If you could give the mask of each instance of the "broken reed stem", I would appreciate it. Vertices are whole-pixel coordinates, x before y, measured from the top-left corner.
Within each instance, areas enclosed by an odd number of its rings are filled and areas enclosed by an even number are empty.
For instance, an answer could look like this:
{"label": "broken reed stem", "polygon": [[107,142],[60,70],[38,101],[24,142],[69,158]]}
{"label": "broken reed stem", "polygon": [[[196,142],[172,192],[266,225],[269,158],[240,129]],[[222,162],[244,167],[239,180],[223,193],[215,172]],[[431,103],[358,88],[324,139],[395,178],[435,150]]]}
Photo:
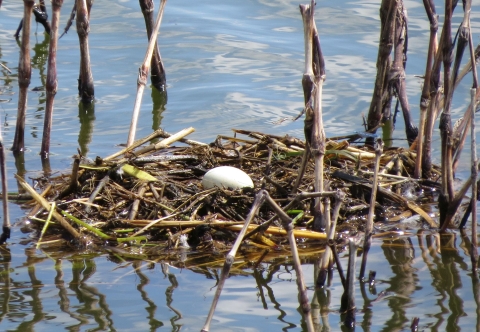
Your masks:
{"label": "broken reed stem", "polygon": [[111,155],[104,158],[103,157],[103,161],[108,161],[113,159],[123,154],[125,154],[142,145],[149,141],[150,141],[160,136],[164,133],[163,129],[157,129],[157,130],[145,137],[136,141],[131,145]]}
{"label": "broken reed stem", "polygon": [[[151,79],[152,85],[160,91],[166,91],[166,78],[164,66],[161,57],[159,49],[157,44],[155,44],[153,55],[151,61]],[[150,40],[154,27],[154,17],[153,19],[154,5],[153,0],[139,0],[140,7],[144,18],[146,29],[148,39]]]}
{"label": "broken reed stem", "polygon": [[166,138],[154,145],[153,144],[135,152],[135,156],[140,156],[155,150],[157,150],[168,147],[171,144],[187,136],[195,131],[194,127],[190,127],[180,131],[175,134],[170,136],[171,137]]}
{"label": "broken reed stem", "polygon": [[159,29],[160,27],[166,2],[166,0],[161,0],[161,3],[157,17],[155,26],[152,35],[151,35],[144,60],[140,68],[139,69],[139,73],[137,81],[137,92],[133,111],[132,116],[129,133],[127,141],[127,147],[133,144],[135,136],[139,113],[142,100],[143,93],[147,82],[147,78],[151,63],[152,56],[153,50],[155,47]]}
{"label": "broken reed stem", "polygon": [[472,190],[471,205],[472,227],[472,239],[471,244],[470,253],[472,264],[472,271],[476,273],[478,262],[478,256],[477,225],[477,179],[478,175],[477,158],[476,148],[475,117],[475,100],[477,84],[476,80],[474,80],[474,88],[471,89],[472,118],[471,123],[471,168]]}
{"label": "broken reed stem", "polygon": [[78,85],[79,97],[80,95],[82,103],[92,103],[94,96],[94,87],[93,76],[91,70],[88,37],[90,29],[89,20],[90,16],[86,0],[78,0],[76,3],[76,25],[80,48],[80,69]]}
{"label": "broken reed stem", "polygon": [[23,28],[18,71],[19,94],[17,115],[15,135],[12,149],[14,153],[23,152],[25,147],[24,142],[24,136],[26,116],[27,106],[27,93],[31,78],[31,68],[30,45],[31,14],[35,2],[31,0],[24,0]]}
{"label": "broken reed stem", "polygon": [[5,149],[3,142],[3,138],[1,129],[0,125],[0,174],[1,178],[0,178],[2,185],[2,196],[3,218],[3,226],[2,233],[0,236],[0,245],[4,244],[9,237],[10,239],[11,227],[9,215],[8,196],[7,173]]}
{"label": "broken reed stem", "polygon": [[242,229],[238,235],[236,240],[226,257],[224,265],[221,272],[220,278],[218,282],[216,291],[214,296],[212,302],[207,318],[201,332],[208,332],[210,328],[211,321],[213,317],[214,313],[226,280],[227,279],[232,265],[234,261],[236,254],[245,234],[246,234],[249,225],[266,199],[267,195],[267,191],[261,190],[256,194],[254,202],[250,211],[246,219]]}
{"label": "broken reed stem", "polygon": [[383,150],[383,141],[379,138],[376,143],[375,150],[376,157],[375,160],[375,165],[371,196],[370,199],[370,204],[368,217],[367,222],[365,228],[365,234],[362,261],[359,278],[361,280],[365,279],[364,278],[367,258],[368,252],[371,246],[371,243],[373,227],[375,209],[375,205],[377,193],[378,185],[378,176],[379,170],[380,160]]}
{"label": "broken reed stem", "polygon": [[46,100],[44,124],[41,149],[40,154],[43,160],[49,158],[50,148],[51,126],[52,128],[54,98],[57,92],[58,83],[57,78],[56,57],[57,53],[58,33],[60,13],[61,7],[63,3],[63,0],[52,0],[52,21],[50,33],[50,38],[48,60],[46,86]]}
{"label": "broken reed stem", "polygon": [[420,111],[419,132],[417,140],[417,157],[415,161],[414,178],[421,178],[422,174],[423,146],[426,122],[428,105],[430,98],[430,84],[433,59],[437,49],[437,41],[438,21],[433,0],[423,0],[424,5],[430,24],[430,32],[429,45],[427,57],[425,73],[423,85],[420,102]]}

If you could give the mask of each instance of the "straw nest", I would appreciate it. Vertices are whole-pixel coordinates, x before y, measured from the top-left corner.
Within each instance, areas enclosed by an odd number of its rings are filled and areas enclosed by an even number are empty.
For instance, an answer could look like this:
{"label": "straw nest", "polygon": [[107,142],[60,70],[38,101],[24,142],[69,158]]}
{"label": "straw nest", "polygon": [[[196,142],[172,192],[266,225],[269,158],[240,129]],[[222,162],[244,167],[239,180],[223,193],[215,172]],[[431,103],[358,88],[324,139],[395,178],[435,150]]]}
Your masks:
{"label": "straw nest", "polygon": [[[84,246],[93,250],[108,249],[120,254],[167,257],[180,252],[211,259],[213,253],[221,253],[230,248],[251,209],[257,189],[264,188],[275,201],[293,219],[300,256],[316,255],[324,249],[327,237],[323,230],[315,229],[313,184],[314,178],[313,160],[309,162],[297,189],[294,188],[306,143],[293,137],[269,135],[252,131],[234,130],[234,137],[219,136],[212,144],[205,144],[181,138],[193,129],[173,136],[160,130],[114,155],[89,162],[76,155],[72,173],[55,177],[48,182],[37,182],[35,191],[23,178],[18,180],[34,199],[29,204],[33,205],[26,224],[35,234],[38,246],[45,250],[67,246]],[[431,216],[434,204],[435,181],[411,179],[416,153],[402,148],[390,148],[382,153],[377,201],[375,208],[376,236],[397,236],[412,228],[436,226]],[[335,240],[338,245],[344,245],[344,238],[355,236],[362,232],[367,215],[372,184],[372,172],[375,154],[371,148],[354,146],[351,142],[355,136],[327,140],[325,159],[325,191],[321,202],[326,210],[340,203]],[[251,262],[288,256],[288,245],[284,236],[285,232],[272,209],[264,204],[248,230],[241,250]],[[202,178],[206,171],[221,165],[233,166],[246,172],[253,179],[254,189],[233,190],[216,187],[208,189],[202,188]],[[338,203],[338,192],[345,193]]]}

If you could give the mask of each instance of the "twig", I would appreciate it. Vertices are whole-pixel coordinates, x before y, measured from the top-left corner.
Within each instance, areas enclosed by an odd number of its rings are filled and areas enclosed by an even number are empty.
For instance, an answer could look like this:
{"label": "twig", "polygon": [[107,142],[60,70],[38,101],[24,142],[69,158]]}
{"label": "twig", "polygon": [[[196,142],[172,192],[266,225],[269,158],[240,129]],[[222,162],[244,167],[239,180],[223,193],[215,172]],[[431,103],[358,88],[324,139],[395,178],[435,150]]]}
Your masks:
{"label": "twig", "polygon": [[368,217],[367,222],[365,228],[365,234],[362,261],[359,277],[360,280],[363,280],[365,272],[367,257],[371,244],[371,237],[373,229],[374,215],[378,184],[378,176],[380,160],[383,150],[383,143],[381,139],[378,139],[375,148],[376,157],[372,189],[370,200],[370,205]]}

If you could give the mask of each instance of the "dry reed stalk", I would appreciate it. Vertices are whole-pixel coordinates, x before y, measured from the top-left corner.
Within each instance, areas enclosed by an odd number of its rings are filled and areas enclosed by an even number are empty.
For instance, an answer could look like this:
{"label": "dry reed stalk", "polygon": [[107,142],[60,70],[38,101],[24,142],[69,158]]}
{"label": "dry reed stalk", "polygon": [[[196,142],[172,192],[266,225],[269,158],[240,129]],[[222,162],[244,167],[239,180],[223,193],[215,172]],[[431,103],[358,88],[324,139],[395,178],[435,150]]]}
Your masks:
{"label": "dry reed stalk", "polygon": [[378,177],[380,161],[381,156],[383,152],[383,143],[381,139],[378,139],[376,143],[375,150],[376,157],[375,161],[375,165],[371,196],[370,199],[370,204],[367,222],[365,228],[365,234],[362,261],[359,278],[361,280],[363,280],[365,272],[367,258],[368,252],[371,246],[375,207],[376,200],[378,187]]}
{"label": "dry reed stalk", "polygon": [[407,16],[407,12],[402,0],[400,0],[397,5],[395,22],[394,43],[394,59],[388,74],[389,80],[389,84],[393,85],[394,91],[401,106],[405,124],[405,128],[407,140],[410,146],[412,144],[418,135],[418,130],[413,121],[410,110],[406,89],[405,71],[408,40],[407,39],[407,27],[408,23]]}
{"label": "dry reed stalk", "polygon": [[430,84],[432,65],[433,59],[438,47],[437,42],[438,21],[433,0],[423,0],[424,5],[430,24],[430,32],[429,43],[423,87],[422,90],[420,102],[420,110],[419,131],[417,145],[417,157],[415,165],[414,176],[416,178],[422,178],[423,145],[427,113],[430,97]]}
{"label": "dry reed stalk", "polygon": [[42,159],[48,159],[50,151],[50,140],[53,115],[53,110],[54,100],[57,90],[58,85],[57,76],[56,60],[58,37],[58,30],[61,7],[63,3],[63,0],[52,0],[52,23],[51,28],[47,69],[46,90],[46,102],[43,133],[42,143],[40,152]]}
{"label": "dry reed stalk", "polygon": [[[166,78],[164,66],[161,57],[159,49],[157,44],[155,44],[154,52],[151,61],[151,79],[152,85],[160,91],[166,91]],[[148,40],[151,36],[153,31],[154,24],[153,13],[154,9],[154,5],[153,0],[138,0],[144,17],[147,33]]]}
{"label": "dry reed stalk", "polygon": [[76,3],[76,26],[79,39],[80,49],[80,70],[78,84],[79,95],[83,103],[89,103],[93,101],[94,95],[94,87],[93,76],[91,70],[88,37],[90,29],[89,21],[90,17],[90,9],[92,1],[90,1],[88,5],[86,0],[78,0]]}
{"label": "dry reed stalk", "polygon": [[139,73],[137,81],[137,92],[133,111],[132,116],[129,133],[127,141],[127,147],[133,144],[134,139],[142,100],[143,93],[146,85],[147,78],[151,63],[152,55],[154,49],[156,45],[156,40],[163,16],[166,0],[161,0],[161,3],[157,17],[155,26],[152,34],[150,38],[145,57],[143,63],[139,69]]}
{"label": "dry reed stalk", "polygon": [[27,96],[28,88],[30,83],[31,75],[30,41],[31,15],[34,4],[34,1],[30,0],[24,0],[24,8],[23,25],[21,45],[18,72],[19,94],[16,127],[14,140],[12,148],[13,152],[16,153],[23,152],[25,147],[24,142],[24,136],[26,116],[27,106]]}
{"label": "dry reed stalk", "polygon": [[382,0],[380,11],[381,24],[379,48],[376,66],[377,72],[371,103],[369,109],[367,121],[367,131],[374,131],[380,124],[383,118],[384,102],[384,96],[388,80],[388,69],[390,65],[390,55],[394,42],[394,30],[397,5],[397,1]]}
{"label": "dry reed stalk", "polygon": [[3,142],[3,138],[1,130],[1,125],[0,128],[0,179],[2,183],[2,192],[3,198],[2,196],[3,218],[3,226],[2,233],[0,236],[0,245],[4,244],[8,238],[10,238],[11,227],[9,215],[8,196],[7,173],[5,149]]}
{"label": "dry reed stalk", "polygon": [[[313,0],[310,5],[300,5],[300,10],[304,26],[305,58],[305,67],[302,82],[305,104],[305,133],[306,141],[314,158],[315,166],[315,176],[314,185],[316,193],[324,191],[323,174],[326,139],[323,126],[322,107],[322,97],[323,83],[325,79],[325,65],[319,39],[318,33],[314,19],[314,9],[315,3]],[[319,198],[315,198],[314,217],[314,230],[320,230],[325,228],[325,224],[323,207]],[[304,166],[308,157],[308,153],[304,153],[304,159],[302,162],[302,168],[299,177],[303,176]],[[299,180],[296,183],[298,186]]]}
{"label": "dry reed stalk", "polygon": [[444,73],[444,92],[445,98],[443,111],[440,117],[440,124],[439,124],[441,140],[441,179],[442,188],[439,196],[440,216],[440,225],[443,229],[449,225],[443,226],[447,212],[447,208],[454,198],[453,179],[452,156],[452,139],[453,130],[451,120],[451,112],[450,112],[453,93],[452,85],[450,79],[451,72],[452,52],[451,21],[453,13],[452,0],[446,0],[445,7],[445,18],[443,28],[444,40],[443,38],[442,50]]}

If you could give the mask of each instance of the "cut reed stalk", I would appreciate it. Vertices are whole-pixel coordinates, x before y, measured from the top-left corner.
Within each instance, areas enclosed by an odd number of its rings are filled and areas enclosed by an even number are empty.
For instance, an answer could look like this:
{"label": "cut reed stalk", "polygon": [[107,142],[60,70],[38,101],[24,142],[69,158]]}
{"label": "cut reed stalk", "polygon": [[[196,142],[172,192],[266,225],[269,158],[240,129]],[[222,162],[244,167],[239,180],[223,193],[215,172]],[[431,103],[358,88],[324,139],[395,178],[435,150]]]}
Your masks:
{"label": "cut reed stalk", "polygon": [[127,147],[133,144],[135,136],[139,113],[143,94],[146,84],[148,73],[150,69],[151,62],[153,51],[156,45],[157,37],[163,16],[166,0],[162,0],[157,17],[155,26],[152,34],[150,38],[145,57],[143,63],[139,69],[139,73],[137,81],[137,92],[133,111],[132,116],[129,133],[127,141]]}
{"label": "cut reed stalk", "polygon": [[23,152],[25,147],[24,142],[24,136],[26,116],[27,106],[27,95],[31,77],[31,68],[30,45],[31,14],[35,2],[31,0],[24,0],[24,9],[22,37],[19,62],[18,73],[19,94],[17,115],[15,135],[12,149],[14,153]]}
{"label": "cut reed stalk", "polygon": [[54,100],[57,90],[58,85],[57,76],[56,57],[57,53],[58,33],[60,14],[61,7],[63,3],[63,0],[52,0],[52,21],[50,37],[47,71],[46,88],[46,100],[44,124],[41,149],[40,154],[43,159],[48,159],[50,151],[50,142],[53,113]]}
{"label": "cut reed stalk", "polygon": [[93,76],[91,70],[89,49],[88,36],[90,29],[89,18],[90,20],[90,15],[86,0],[78,0],[76,3],[76,25],[80,46],[80,70],[78,84],[79,95],[83,103],[91,103],[94,98],[94,87]]}

